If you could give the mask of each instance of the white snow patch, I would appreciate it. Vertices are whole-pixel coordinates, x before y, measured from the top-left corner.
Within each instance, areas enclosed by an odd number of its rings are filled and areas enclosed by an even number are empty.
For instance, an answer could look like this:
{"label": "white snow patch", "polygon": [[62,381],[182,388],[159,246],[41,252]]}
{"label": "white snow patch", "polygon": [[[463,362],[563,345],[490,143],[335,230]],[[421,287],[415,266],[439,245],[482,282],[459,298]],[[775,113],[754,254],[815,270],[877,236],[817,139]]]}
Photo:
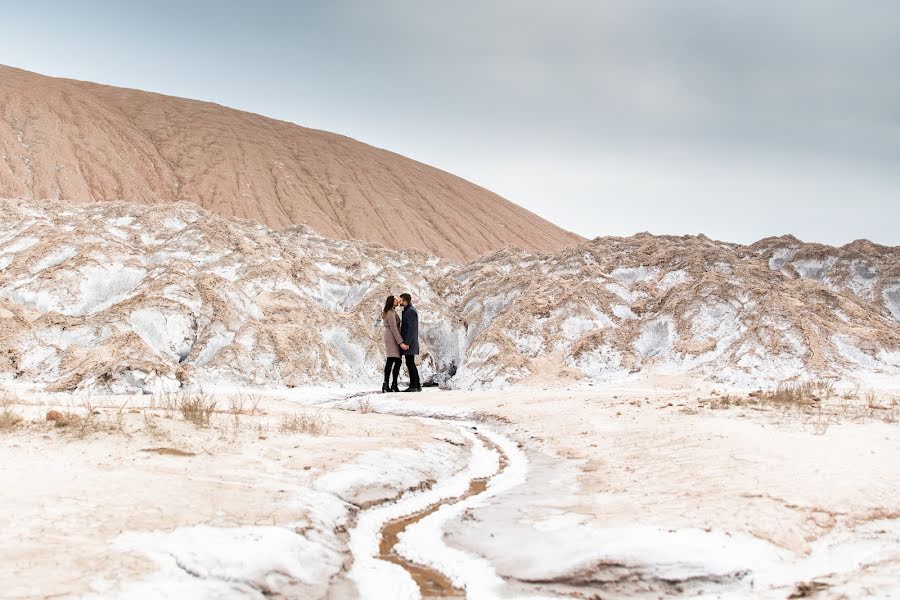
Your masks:
{"label": "white snow patch", "polygon": [[847,286],[855,295],[871,300],[873,297],[873,289],[877,279],[877,269],[857,259],[851,262],[850,269],[852,276],[847,282]]}
{"label": "white snow patch", "polygon": [[[358,344],[353,341],[349,333],[346,329],[339,327],[334,327],[323,332],[322,337],[330,351],[328,359],[330,365],[335,369],[340,368],[352,371],[359,372],[364,371],[366,367],[365,362],[365,350]],[[338,358],[337,364],[332,359],[331,353],[337,354]]]}
{"label": "white snow patch", "polygon": [[120,239],[129,239],[129,233],[119,228],[110,226],[111,227],[107,227],[107,231],[112,235]]}
{"label": "white snow patch", "polygon": [[139,286],[146,274],[145,269],[126,266],[120,263],[113,263],[105,267],[91,266],[85,267],[81,272],[83,278],[79,286],[82,302],[72,307],[62,307],[61,313],[76,316],[80,316],[101,310],[124,300]]}
{"label": "white snow patch", "polygon": [[655,278],[659,271],[657,268],[649,268],[642,266],[637,267],[620,267],[613,270],[608,276],[626,285],[630,285],[650,279]]}
{"label": "white snow patch", "polygon": [[628,303],[633,303],[643,295],[638,292],[633,292],[622,285],[618,283],[609,283],[604,286],[606,290],[618,296]]}
{"label": "white snow patch", "polygon": [[191,319],[183,314],[173,313],[163,313],[157,310],[147,309],[140,309],[132,312],[129,317],[129,323],[134,331],[139,335],[144,342],[159,354],[172,358],[177,358],[179,362],[183,361],[189,353],[193,342],[193,333],[191,327]]}
{"label": "white snow patch", "polygon": [[349,311],[359,303],[369,290],[371,284],[367,282],[358,282],[353,284],[341,283],[335,283],[320,277],[318,284],[318,289],[306,287],[301,287],[297,290],[308,295],[319,304],[332,310],[343,312]]}
{"label": "white snow patch", "polygon": [[234,332],[227,330],[224,324],[219,321],[215,321],[210,326],[211,334],[206,343],[197,355],[193,363],[199,366],[204,366],[223,348],[231,344],[235,336]]}
{"label": "white snow patch", "polygon": [[664,354],[670,351],[675,338],[675,333],[673,324],[671,318],[667,316],[662,316],[652,321],[643,327],[640,335],[635,342],[634,346],[641,355],[648,358]]}
{"label": "white snow patch", "polygon": [[30,269],[32,273],[36,273],[47,268],[59,264],[72,257],[77,253],[77,249],[73,246],[63,246],[46,255],[35,263]]}
{"label": "white snow patch", "polygon": [[637,319],[637,317],[630,307],[620,304],[615,304],[610,308],[614,315],[623,320]]}
{"label": "white snow patch", "polygon": [[161,568],[161,572],[146,579],[128,583],[112,597],[133,600],[196,598],[230,598],[237,597],[259,599],[266,597],[262,590],[290,590],[291,584],[297,581],[312,585],[322,585],[333,573],[341,558],[335,549],[326,544],[308,539],[285,527],[267,526],[220,528],[199,525],[179,528],[169,532],[133,532],[122,534],[114,543],[119,550],[148,554]]}
{"label": "white snow patch", "polygon": [[238,273],[241,269],[242,265],[239,263],[235,263],[225,266],[217,266],[210,270],[215,274],[218,275],[232,282],[236,281],[238,278]]}
{"label": "white snow patch", "polygon": [[569,357],[566,361],[567,365],[574,367],[593,380],[604,382],[622,378],[628,375],[628,370],[622,364],[623,354],[615,348],[605,343],[591,350],[580,354],[577,358]]}
{"label": "white snow patch", "polygon": [[676,286],[690,281],[690,277],[687,271],[683,269],[678,269],[668,273],[661,278],[657,284],[657,288],[663,293]]}
{"label": "white snow patch", "polygon": [[815,259],[801,260],[791,263],[791,265],[798,274],[803,278],[812,279],[822,282],[826,282],[828,272],[835,263],[837,259],[836,257],[830,257],[824,261]]}
{"label": "white snow patch", "polygon": [[180,230],[185,229],[186,225],[183,221],[176,217],[175,216],[166,217],[161,220],[161,224],[167,229],[174,230]]}
{"label": "white snow patch", "polygon": [[797,248],[779,248],[774,251],[772,256],[769,260],[768,264],[770,269],[780,271],[786,263],[790,261],[797,252]]}
{"label": "white snow patch", "polygon": [[5,246],[0,252],[0,253],[5,254],[10,253],[14,254],[28,249],[38,243],[39,239],[31,236],[25,236]]}
{"label": "white snow patch", "polygon": [[858,348],[853,342],[853,337],[837,334],[831,337],[831,341],[839,351],[842,356],[862,367],[873,370],[878,369],[881,365],[878,361]]}
{"label": "white snow patch", "polygon": [[893,284],[895,285],[885,286],[882,291],[882,296],[884,300],[885,306],[895,320],[900,321],[900,284]]}

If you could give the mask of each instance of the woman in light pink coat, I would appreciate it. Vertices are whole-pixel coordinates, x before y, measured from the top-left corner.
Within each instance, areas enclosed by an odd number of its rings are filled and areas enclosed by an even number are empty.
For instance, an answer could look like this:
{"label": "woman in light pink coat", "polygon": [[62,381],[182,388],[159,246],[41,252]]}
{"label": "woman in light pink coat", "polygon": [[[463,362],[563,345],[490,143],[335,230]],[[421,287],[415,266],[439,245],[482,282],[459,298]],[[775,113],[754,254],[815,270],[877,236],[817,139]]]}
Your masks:
{"label": "woman in light pink coat", "polygon": [[[384,326],[384,340],[386,356],[386,363],[384,369],[384,379],[382,393],[393,392],[399,392],[398,379],[401,363],[400,344],[403,340],[399,333],[400,318],[395,309],[399,301],[391,294],[386,300],[382,313],[382,319]],[[392,373],[392,382],[389,387],[389,377]]]}

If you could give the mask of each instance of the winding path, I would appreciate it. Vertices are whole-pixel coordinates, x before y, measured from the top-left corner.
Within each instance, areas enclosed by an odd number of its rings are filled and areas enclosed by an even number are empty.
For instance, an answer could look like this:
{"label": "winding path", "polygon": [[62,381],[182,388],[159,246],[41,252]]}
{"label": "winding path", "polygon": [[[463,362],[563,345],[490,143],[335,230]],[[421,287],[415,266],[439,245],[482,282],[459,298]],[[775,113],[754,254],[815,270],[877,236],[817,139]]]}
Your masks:
{"label": "winding path", "polygon": [[360,513],[356,525],[350,532],[349,544],[354,560],[349,576],[357,586],[361,597],[368,599],[418,599],[424,597],[463,597],[489,600],[500,597],[505,584],[487,560],[448,546],[443,540],[444,527],[449,521],[462,515],[466,510],[484,505],[497,495],[525,482],[528,466],[527,459],[516,443],[496,431],[471,423],[434,419],[439,422],[457,428],[470,444],[471,453],[468,465],[454,475],[438,482],[428,490],[409,492],[396,501],[374,507]]}

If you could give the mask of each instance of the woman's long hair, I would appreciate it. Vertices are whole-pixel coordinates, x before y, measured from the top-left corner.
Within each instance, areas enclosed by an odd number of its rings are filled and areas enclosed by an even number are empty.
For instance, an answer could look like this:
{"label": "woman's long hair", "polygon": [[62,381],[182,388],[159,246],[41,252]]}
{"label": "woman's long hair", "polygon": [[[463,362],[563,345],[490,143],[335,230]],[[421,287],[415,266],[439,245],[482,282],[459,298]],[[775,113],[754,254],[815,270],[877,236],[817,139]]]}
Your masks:
{"label": "woman's long hair", "polygon": [[394,310],[395,298],[393,295],[389,295],[386,300],[384,308],[382,312],[382,318],[385,318],[387,316],[388,312]]}

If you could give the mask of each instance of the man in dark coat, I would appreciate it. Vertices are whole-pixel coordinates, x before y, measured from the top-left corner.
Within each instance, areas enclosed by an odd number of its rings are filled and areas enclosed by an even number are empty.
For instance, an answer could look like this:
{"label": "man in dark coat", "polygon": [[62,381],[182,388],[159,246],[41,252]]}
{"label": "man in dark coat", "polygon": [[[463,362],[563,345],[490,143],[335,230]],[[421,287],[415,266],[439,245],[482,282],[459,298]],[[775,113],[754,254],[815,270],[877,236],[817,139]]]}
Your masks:
{"label": "man in dark coat", "polygon": [[410,379],[410,386],[403,392],[421,392],[421,387],[418,371],[415,362],[415,356],[419,353],[418,324],[418,314],[412,303],[411,295],[403,292],[400,296],[400,304],[403,308],[400,332],[403,342],[400,346],[401,352],[405,359]]}

